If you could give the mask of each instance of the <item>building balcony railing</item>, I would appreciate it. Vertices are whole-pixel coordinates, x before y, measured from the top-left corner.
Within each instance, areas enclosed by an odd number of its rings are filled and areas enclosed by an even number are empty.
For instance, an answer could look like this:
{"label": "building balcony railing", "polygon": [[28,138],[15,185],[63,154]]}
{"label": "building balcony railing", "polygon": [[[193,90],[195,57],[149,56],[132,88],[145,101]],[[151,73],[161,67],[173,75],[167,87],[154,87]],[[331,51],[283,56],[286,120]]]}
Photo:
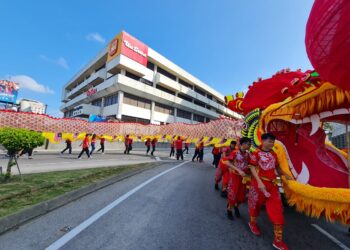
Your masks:
{"label": "building balcony railing", "polygon": [[94,73],[87,79],[69,92],[66,95],[65,99],[71,99],[77,96],[77,93],[82,90],[86,89],[92,86],[96,86],[98,84],[102,83],[106,77],[106,70],[104,69],[102,69]]}

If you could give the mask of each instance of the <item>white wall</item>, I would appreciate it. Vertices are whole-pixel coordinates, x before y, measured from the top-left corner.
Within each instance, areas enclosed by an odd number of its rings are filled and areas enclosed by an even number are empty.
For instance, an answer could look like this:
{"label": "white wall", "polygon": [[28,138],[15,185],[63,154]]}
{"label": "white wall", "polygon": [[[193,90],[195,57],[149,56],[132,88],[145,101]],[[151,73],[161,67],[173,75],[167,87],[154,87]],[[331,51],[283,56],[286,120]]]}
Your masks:
{"label": "white wall", "polygon": [[103,113],[102,111],[103,116],[105,116],[116,115],[118,111],[118,104],[113,104],[115,105],[111,105],[109,106],[103,107]]}
{"label": "white wall", "polygon": [[155,122],[159,122],[174,123],[174,116],[165,114],[164,113],[156,112],[155,110],[154,115],[154,120]]}
{"label": "white wall", "polygon": [[124,115],[146,119],[150,120],[151,118],[151,113],[150,109],[145,109],[141,108],[126,104],[123,103],[122,114]]}

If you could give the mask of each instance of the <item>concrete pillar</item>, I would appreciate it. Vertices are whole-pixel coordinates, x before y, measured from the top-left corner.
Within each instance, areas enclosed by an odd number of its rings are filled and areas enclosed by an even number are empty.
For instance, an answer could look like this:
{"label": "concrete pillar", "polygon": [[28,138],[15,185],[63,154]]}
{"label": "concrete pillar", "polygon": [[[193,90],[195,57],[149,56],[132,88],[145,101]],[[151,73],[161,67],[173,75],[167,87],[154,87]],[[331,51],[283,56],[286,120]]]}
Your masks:
{"label": "concrete pillar", "polygon": [[103,112],[104,108],[105,97],[102,97],[101,99],[100,114],[102,116],[103,116]]}
{"label": "concrete pillar", "polygon": [[121,69],[121,73],[119,74],[123,75],[126,75],[126,70],[125,69]]}
{"label": "concrete pillar", "polygon": [[154,65],[153,80],[153,87],[156,87],[156,79],[157,69],[157,65]]}
{"label": "concrete pillar", "polygon": [[118,91],[118,108],[116,116],[116,118],[120,120],[122,118],[122,114],[123,102],[124,92],[122,91]]}
{"label": "concrete pillar", "polygon": [[191,124],[193,124],[193,116],[194,116],[192,112],[191,114]]}
{"label": "concrete pillar", "polygon": [[154,113],[155,103],[153,100],[151,103],[151,110],[150,123],[153,124],[154,124]]}
{"label": "concrete pillar", "polygon": [[177,108],[174,108],[174,122],[177,122]]}

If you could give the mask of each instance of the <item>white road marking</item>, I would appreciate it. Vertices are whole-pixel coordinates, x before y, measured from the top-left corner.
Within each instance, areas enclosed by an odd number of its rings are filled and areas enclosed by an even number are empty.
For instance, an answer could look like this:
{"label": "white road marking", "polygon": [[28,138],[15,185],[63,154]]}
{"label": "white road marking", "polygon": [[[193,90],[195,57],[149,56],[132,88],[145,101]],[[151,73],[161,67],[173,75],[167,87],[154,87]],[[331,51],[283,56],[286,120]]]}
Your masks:
{"label": "white road marking", "polygon": [[156,161],[161,161],[160,157],[155,157]]}
{"label": "white road marking", "polygon": [[315,224],[310,224],[320,232],[326,236],[332,241],[336,244],[342,249],[346,250],[350,250],[350,248],[348,247],[338,240],[333,236],[319,226]]}
{"label": "white road marking", "polygon": [[99,211],[94,214],[69,232],[63,236],[46,248],[46,250],[55,250],[59,249],[88,227],[112,209],[121,203],[129,197],[145,186],[162,176],[182,166],[187,163],[189,162],[185,161],[180,164],[176,165],[176,166],[164,171],[157,175],[149,179],[133,189],[123,195]]}

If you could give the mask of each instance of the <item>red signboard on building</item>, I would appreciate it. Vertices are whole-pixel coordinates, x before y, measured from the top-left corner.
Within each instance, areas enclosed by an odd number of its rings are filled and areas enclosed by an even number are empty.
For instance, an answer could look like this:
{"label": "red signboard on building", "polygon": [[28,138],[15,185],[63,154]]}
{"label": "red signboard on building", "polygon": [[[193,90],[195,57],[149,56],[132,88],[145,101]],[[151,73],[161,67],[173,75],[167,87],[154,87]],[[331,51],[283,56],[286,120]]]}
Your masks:
{"label": "red signboard on building", "polygon": [[120,54],[121,54],[145,66],[147,66],[148,49],[147,45],[144,44],[124,31],[119,34],[110,42],[109,46],[108,57],[108,61],[110,61]]}
{"label": "red signboard on building", "polygon": [[91,88],[86,91],[86,96],[88,97],[94,95],[96,92],[97,94],[97,89],[95,88]]}

